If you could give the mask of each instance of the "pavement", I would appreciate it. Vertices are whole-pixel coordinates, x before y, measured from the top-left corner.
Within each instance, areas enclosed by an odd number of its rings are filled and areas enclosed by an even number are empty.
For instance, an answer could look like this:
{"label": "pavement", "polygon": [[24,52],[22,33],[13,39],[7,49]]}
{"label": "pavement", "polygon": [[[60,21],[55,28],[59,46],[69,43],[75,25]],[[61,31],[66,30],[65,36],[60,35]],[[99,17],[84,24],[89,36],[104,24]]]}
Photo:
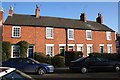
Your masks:
{"label": "pavement", "polygon": [[111,80],[120,80],[120,72],[106,71],[101,71],[97,72],[99,71],[95,72],[96,71],[92,72],[89,72],[85,74],[83,74],[79,72],[73,72],[69,71],[69,68],[55,68],[55,69],[54,73],[49,73],[44,75],[30,74],[29,75],[33,78],[37,80],[75,80],[73,79],[78,80],[102,80],[103,79],[108,80],[106,79]]}

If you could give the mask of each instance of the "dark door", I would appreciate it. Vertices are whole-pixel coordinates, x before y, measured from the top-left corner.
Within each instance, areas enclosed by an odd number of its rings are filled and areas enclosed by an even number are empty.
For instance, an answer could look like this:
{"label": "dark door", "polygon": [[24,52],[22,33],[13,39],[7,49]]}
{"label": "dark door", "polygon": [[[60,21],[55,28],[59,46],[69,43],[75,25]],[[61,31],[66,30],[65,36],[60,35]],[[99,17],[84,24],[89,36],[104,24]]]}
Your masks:
{"label": "dark door", "polygon": [[34,52],[34,46],[29,46],[28,51],[28,58],[33,58]]}

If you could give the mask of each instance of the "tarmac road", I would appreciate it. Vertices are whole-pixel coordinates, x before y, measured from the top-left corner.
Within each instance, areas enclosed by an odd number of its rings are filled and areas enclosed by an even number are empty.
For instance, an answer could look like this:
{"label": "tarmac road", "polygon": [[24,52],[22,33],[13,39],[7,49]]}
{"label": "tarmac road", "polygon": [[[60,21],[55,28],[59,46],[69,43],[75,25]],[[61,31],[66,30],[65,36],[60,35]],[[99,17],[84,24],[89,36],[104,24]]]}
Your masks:
{"label": "tarmac road", "polygon": [[106,71],[102,72],[104,71],[94,72],[96,71],[92,72],[89,72],[85,74],[83,74],[79,72],[70,72],[68,68],[56,68],[54,73],[47,74],[43,75],[31,74],[29,74],[30,76],[37,80],[103,80],[101,79],[105,80],[103,79],[108,80],[120,80],[120,72]]}

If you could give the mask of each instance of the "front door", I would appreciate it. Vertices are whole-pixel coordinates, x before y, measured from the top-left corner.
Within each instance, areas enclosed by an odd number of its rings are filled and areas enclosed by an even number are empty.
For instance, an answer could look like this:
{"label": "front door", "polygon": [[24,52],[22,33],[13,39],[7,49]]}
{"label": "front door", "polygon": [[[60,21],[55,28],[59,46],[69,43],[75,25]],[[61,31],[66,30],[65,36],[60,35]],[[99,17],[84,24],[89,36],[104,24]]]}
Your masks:
{"label": "front door", "polygon": [[28,58],[33,58],[34,54],[34,46],[32,45],[30,45],[28,49]]}

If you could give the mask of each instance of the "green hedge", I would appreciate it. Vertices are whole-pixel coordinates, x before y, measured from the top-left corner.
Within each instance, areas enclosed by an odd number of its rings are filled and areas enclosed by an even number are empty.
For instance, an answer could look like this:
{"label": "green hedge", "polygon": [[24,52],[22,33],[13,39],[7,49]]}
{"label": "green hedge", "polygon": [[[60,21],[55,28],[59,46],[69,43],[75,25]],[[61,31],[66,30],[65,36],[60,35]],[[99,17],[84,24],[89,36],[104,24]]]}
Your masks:
{"label": "green hedge", "polygon": [[120,60],[120,54],[118,53],[92,53],[88,55],[91,56],[95,56],[104,57],[109,59],[113,59]]}
{"label": "green hedge", "polygon": [[54,56],[52,59],[52,65],[56,67],[64,67],[65,65],[65,58],[62,56]]}
{"label": "green hedge", "polygon": [[41,63],[47,63],[53,65],[55,67],[64,67],[65,65],[65,58],[63,56],[59,56],[49,57],[44,54],[45,53],[39,52],[35,52],[34,55],[34,59],[40,62]]}
{"label": "green hedge", "polygon": [[47,59],[47,57],[44,53],[40,52],[35,52],[34,55],[34,59],[42,63],[45,63]]}
{"label": "green hedge", "polygon": [[83,53],[79,51],[66,51],[65,54],[65,65],[68,66],[69,66],[70,62],[74,60],[78,59],[78,58],[83,56]]}
{"label": "green hedge", "polygon": [[11,50],[11,43],[9,42],[2,42],[2,61],[5,61],[9,59],[11,55],[10,56]]}

